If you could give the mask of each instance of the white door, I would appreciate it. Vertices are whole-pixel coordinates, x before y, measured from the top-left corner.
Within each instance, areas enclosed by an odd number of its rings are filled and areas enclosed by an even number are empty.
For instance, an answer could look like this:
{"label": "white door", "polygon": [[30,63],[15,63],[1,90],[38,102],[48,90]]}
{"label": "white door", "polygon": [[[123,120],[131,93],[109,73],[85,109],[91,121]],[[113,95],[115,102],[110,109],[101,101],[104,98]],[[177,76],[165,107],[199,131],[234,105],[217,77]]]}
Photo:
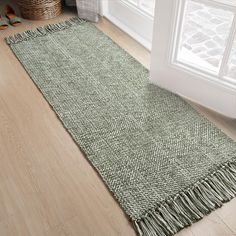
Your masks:
{"label": "white door", "polygon": [[157,0],[156,3],[152,51],[151,74],[151,81],[156,84],[171,91],[225,115],[232,118],[236,118],[236,0]]}
{"label": "white door", "polygon": [[103,10],[103,15],[116,25],[135,39],[148,49],[150,50],[151,48],[152,34],[154,18],[154,14],[155,0],[102,0]]}

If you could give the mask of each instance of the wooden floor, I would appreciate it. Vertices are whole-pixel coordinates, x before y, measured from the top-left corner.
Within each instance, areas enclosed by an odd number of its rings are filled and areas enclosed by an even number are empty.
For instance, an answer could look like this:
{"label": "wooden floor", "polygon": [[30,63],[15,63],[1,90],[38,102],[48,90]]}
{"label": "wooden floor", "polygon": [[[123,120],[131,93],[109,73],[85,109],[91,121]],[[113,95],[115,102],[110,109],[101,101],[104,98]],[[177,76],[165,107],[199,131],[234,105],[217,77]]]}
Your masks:
{"label": "wooden floor", "polygon": [[[24,21],[22,26],[15,28],[11,27],[7,30],[0,32],[0,236],[115,236],[119,235],[126,236],[134,236],[135,232],[124,213],[109,192],[97,174],[85,158],[57,118],[18,61],[3,40],[4,37],[24,30],[53,22],[61,21],[76,13],[68,11],[61,16],[49,21]],[[199,222],[177,234],[179,236],[231,236],[236,235],[236,198]],[[149,52],[105,19],[96,24],[103,31],[147,67],[149,66]],[[236,122],[197,106],[196,108],[214,122],[230,136],[236,140]]]}

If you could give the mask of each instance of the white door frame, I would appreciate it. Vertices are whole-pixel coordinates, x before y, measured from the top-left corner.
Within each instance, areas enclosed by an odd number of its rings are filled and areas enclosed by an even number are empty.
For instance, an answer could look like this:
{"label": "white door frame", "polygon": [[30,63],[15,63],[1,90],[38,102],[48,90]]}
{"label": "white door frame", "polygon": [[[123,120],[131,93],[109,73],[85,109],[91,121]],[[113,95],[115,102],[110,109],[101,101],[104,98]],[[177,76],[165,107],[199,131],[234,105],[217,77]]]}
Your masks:
{"label": "white door frame", "polygon": [[[224,76],[224,69],[228,61],[231,49],[236,31],[236,15],[234,18],[233,25],[230,36],[227,42],[226,51],[224,55],[220,73],[217,75],[208,74],[197,69],[176,62],[174,57],[174,48],[178,40],[176,36],[182,22],[180,12],[183,12],[183,8],[186,0],[157,0],[156,2],[152,50],[151,71],[150,78],[151,82],[191,100],[195,102],[218,112],[229,117],[236,118],[236,80],[229,79]],[[236,11],[236,0],[199,0],[197,1],[215,5]]]}
{"label": "white door frame", "polygon": [[104,16],[114,24],[120,28],[145,47],[149,50],[151,50],[152,40],[152,36],[154,17],[149,14],[139,9],[127,1],[125,0],[101,0],[101,14]]}

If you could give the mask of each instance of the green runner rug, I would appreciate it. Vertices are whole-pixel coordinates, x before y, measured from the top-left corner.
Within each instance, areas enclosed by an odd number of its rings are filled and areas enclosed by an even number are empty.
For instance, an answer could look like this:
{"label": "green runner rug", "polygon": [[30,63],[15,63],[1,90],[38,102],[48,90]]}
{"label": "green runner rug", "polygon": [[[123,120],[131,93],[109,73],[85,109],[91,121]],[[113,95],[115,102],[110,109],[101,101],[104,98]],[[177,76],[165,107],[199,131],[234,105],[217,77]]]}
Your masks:
{"label": "green runner rug", "polygon": [[236,193],[236,143],[229,138],[205,118],[198,113],[179,97],[148,82],[149,72],[138,62],[106,36],[93,25],[77,18],[73,18],[65,22],[47,26],[17,34],[6,39],[6,41],[40,90],[74,140],[81,148],[133,223],[138,235],[156,235],[160,236],[173,235],[181,229],[190,225],[234,197]]}

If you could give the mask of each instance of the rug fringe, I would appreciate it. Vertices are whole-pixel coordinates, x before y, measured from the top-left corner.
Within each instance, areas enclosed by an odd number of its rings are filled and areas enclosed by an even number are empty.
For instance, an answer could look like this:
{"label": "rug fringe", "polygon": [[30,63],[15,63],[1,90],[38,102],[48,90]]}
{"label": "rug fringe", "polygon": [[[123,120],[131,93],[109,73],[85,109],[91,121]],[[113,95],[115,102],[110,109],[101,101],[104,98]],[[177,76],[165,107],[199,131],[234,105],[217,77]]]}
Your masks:
{"label": "rug fringe", "polygon": [[134,221],[134,225],[137,231],[140,236],[169,236],[173,235],[182,229],[199,220],[212,211],[222,206],[226,202],[232,199],[236,194],[236,162],[231,162],[221,166],[220,168],[202,180],[197,182],[193,186],[188,188],[169,199],[165,201],[157,207],[146,213],[144,217]]}
{"label": "rug fringe", "polygon": [[63,30],[70,28],[75,25],[77,25],[86,22],[85,20],[81,19],[78,17],[74,17],[62,22],[53,24],[49,24],[45,26],[36,28],[37,29],[32,30],[28,30],[24,32],[13,35],[5,38],[6,43],[9,44],[9,45],[18,43],[23,41],[27,41],[34,38],[43,36]]}

